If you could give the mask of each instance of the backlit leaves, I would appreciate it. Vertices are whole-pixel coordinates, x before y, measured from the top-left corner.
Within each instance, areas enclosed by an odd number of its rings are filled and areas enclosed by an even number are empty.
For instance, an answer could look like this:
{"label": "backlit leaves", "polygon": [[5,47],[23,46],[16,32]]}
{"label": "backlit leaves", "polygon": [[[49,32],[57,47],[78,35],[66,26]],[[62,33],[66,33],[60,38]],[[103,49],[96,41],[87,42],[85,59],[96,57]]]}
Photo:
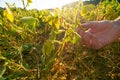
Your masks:
{"label": "backlit leaves", "polygon": [[20,19],[20,22],[23,24],[25,24],[29,26],[29,29],[33,31],[34,30],[36,25],[37,25],[38,19],[37,19],[33,17],[24,17]]}
{"label": "backlit leaves", "polygon": [[95,9],[95,6],[91,4],[89,5],[83,5],[81,9],[81,15],[84,16],[88,13],[94,9]]}
{"label": "backlit leaves", "polygon": [[32,3],[32,0],[26,0],[29,2],[27,3]]}
{"label": "backlit leaves", "polygon": [[3,14],[6,18],[7,16],[7,18],[10,22],[14,22],[14,19],[13,14],[8,4],[6,2],[6,10],[4,10]]}
{"label": "backlit leaves", "polygon": [[66,33],[66,36],[65,41],[68,42],[72,42],[70,43],[75,44],[79,42],[80,42],[80,38],[82,38],[72,29],[68,29]]}
{"label": "backlit leaves", "polygon": [[54,24],[55,24],[56,29],[59,29],[60,27],[60,20],[58,19],[56,19]]}
{"label": "backlit leaves", "polygon": [[27,4],[29,7],[30,3],[32,3],[32,0],[27,0]]}

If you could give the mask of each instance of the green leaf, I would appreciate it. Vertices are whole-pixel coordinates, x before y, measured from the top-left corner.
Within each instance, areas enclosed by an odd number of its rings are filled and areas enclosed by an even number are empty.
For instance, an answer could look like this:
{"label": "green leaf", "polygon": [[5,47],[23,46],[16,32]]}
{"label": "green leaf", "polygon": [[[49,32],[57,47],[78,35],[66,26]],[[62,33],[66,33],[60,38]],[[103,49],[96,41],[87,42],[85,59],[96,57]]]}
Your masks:
{"label": "green leaf", "polygon": [[2,20],[0,20],[0,25],[2,25]]}
{"label": "green leaf", "polygon": [[2,33],[2,28],[0,26],[0,33]]}
{"label": "green leaf", "polygon": [[24,66],[26,68],[30,68],[29,64],[27,63],[25,63]]}
{"label": "green leaf", "polygon": [[6,80],[6,78],[2,77],[0,77],[0,80]]}
{"label": "green leaf", "polygon": [[0,69],[0,79],[2,77],[6,70],[6,67],[5,66],[1,66]]}
{"label": "green leaf", "polygon": [[67,37],[65,39],[66,42],[72,42],[70,43],[75,44],[79,42],[80,42],[80,38],[79,34],[76,33],[78,32],[76,32],[72,29],[71,28],[67,30]]}
{"label": "green leaf", "polygon": [[37,25],[38,19],[33,17],[24,17],[20,19],[20,22],[24,24],[27,24],[28,25],[30,30],[34,30],[36,25]]}
{"label": "green leaf", "polygon": [[42,48],[42,52],[47,55],[48,55],[55,49],[54,46],[54,45],[51,40],[47,40],[44,44]]}
{"label": "green leaf", "polygon": [[28,43],[26,43],[22,45],[23,51],[23,52],[27,52],[27,51],[31,50],[32,46],[32,44]]}
{"label": "green leaf", "polygon": [[76,41],[73,42],[76,43],[80,42],[81,38],[79,34],[76,32],[72,32],[74,33],[74,38],[72,39]]}
{"label": "green leaf", "polygon": [[52,30],[49,35],[49,40],[55,40],[56,39],[56,35],[54,30]]}
{"label": "green leaf", "polygon": [[12,26],[9,32],[9,34],[14,35],[16,35],[16,28],[13,26]]}

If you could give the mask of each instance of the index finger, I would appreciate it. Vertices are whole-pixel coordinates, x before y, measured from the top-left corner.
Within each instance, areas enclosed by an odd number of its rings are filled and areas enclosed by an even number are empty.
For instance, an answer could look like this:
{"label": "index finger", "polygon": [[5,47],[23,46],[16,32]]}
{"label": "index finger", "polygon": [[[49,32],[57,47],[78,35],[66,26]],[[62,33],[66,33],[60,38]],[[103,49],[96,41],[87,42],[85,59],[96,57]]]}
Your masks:
{"label": "index finger", "polygon": [[90,28],[93,29],[97,27],[95,26],[99,23],[96,21],[92,21],[85,23],[82,24],[80,25],[86,28]]}

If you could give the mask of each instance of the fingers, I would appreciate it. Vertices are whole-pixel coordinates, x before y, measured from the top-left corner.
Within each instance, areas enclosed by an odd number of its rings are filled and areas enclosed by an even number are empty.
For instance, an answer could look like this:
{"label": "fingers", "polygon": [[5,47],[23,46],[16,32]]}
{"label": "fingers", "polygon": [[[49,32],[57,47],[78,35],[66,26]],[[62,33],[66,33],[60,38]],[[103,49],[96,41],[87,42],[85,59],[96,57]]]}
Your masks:
{"label": "fingers", "polygon": [[92,39],[92,34],[88,31],[86,31],[83,36],[82,39],[83,43],[89,48],[91,47]]}
{"label": "fingers", "polygon": [[82,30],[79,26],[77,29],[77,32],[82,38],[83,36],[85,32],[86,31]]}
{"label": "fingers", "polygon": [[83,27],[88,28],[89,32],[94,33],[98,32],[99,28],[98,30],[99,26],[99,22],[97,21],[93,21],[86,23],[82,24]]}
{"label": "fingers", "polygon": [[99,49],[103,46],[102,45],[100,41],[99,41],[95,35],[88,31],[86,31],[83,36],[82,39],[83,42],[88,48]]}
{"label": "fingers", "polygon": [[81,36],[81,40],[83,44],[85,44],[88,48],[99,49],[102,47],[101,43],[100,43],[95,35],[95,34],[90,32],[89,29],[86,31],[82,30],[79,26],[77,29],[77,33]]}
{"label": "fingers", "polygon": [[86,28],[89,28],[94,29],[98,23],[97,21],[91,21],[86,23],[85,23],[80,26],[82,26]]}
{"label": "fingers", "polygon": [[120,38],[118,38],[114,40],[116,41],[114,42],[120,42]]}
{"label": "fingers", "polygon": [[77,33],[81,36],[81,40],[83,44],[84,44],[88,47],[90,48],[92,44],[92,38],[93,34],[89,32],[89,30],[86,31],[82,30],[79,26],[77,29]]}
{"label": "fingers", "polygon": [[77,28],[77,32],[81,37],[81,39],[82,43],[88,46],[91,46],[89,45],[90,35],[86,33],[88,33],[88,32],[83,30],[79,27]]}
{"label": "fingers", "polygon": [[[109,32],[112,28],[112,26],[109,21],[90,21],[92,22],[85,23],[80,26],[82,26],[89,29],[85,30],[87,31],[82,30],[79,26],[78,30],[78,34],[81,35],[82,41],[86,46],[90,48],[99,49],[106,45],[106,44],[110,43],[109,39],[106,38],[110,38],[106,36],[103,35],[108,35],[108,33],[111,34]],[[107,39],[107,41],[105,40]]]}

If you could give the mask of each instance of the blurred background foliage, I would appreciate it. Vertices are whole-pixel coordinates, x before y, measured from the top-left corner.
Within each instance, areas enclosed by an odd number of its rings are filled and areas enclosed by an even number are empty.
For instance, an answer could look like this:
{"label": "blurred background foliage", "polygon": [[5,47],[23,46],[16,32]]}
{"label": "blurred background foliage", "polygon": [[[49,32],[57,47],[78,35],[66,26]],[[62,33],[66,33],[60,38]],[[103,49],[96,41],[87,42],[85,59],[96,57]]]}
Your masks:
{"label": "blurred background foliage", "polygon": [[8,3],[6,3],[7,7],[4,9],[0,8],[0,80],[119,80],[120,76],[120,43],[116,42],[109,45],[99,50],[89,49],[84,46],[86,45],[81,44],[80,37],[76,32],[75,29],[82,23],[83,23],[94,20],[113,20],[120,16],[120,3],[116,0],[108,1],[110,0],[105,0],[100,2],[96,4],[87,4],[80,1],[79,2],[68,5],[62,6],[64,7],[60,10],[61,9],[47,10],[40,10],[40,11],[35,9],[31,10],[26,10],[27,5],[33,1],[29,0],[28,1],[28,2],[25,6],[24,1],[25,0],[21,0],[23,1],[24,9],[14,7]]}

